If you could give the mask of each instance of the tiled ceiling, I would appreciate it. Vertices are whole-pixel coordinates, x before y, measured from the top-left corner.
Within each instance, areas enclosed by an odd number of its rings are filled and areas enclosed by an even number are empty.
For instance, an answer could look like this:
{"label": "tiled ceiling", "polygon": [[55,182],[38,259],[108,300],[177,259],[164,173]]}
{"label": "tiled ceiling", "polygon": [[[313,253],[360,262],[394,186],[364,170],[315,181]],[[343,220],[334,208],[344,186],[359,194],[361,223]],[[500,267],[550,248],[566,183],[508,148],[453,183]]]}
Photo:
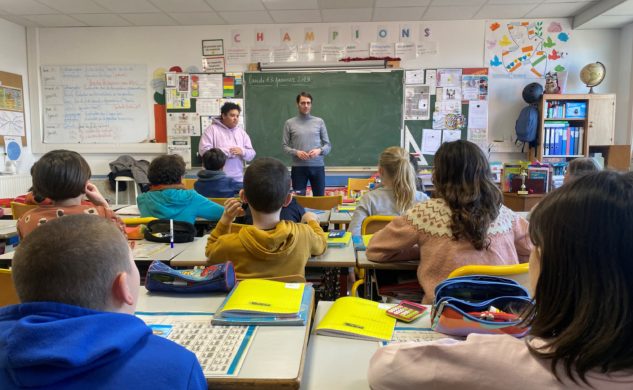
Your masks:
{"label": "tiled ceiling", "polygon": [[574,18],[574,28],[619,28],[633,21],[633,0],[379,0],[0,0],[0,17],[21,25],[36,27],[70,27],[208,25],[239,24],[358,22],[501,19],[542,18],[553,17],[558,18],[569,17]]}

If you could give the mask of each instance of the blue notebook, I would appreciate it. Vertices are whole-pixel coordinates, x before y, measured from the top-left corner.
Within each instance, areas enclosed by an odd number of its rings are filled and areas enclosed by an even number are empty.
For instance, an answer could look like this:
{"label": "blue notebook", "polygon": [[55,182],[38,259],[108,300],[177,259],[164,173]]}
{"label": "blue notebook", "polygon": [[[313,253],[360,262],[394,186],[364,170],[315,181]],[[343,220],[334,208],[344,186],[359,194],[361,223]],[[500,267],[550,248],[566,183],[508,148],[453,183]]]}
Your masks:
{"label": "blue notebook", "polygon": [[304,289],[299,313],[295,316],[285,316],[281,317],[277,316],[247,316],[241,315],[237,316],[223,315],[222,311],[226,303],[230,298],[235,289],[229,293],[224,301],[217,310],[211,322],[214,325],[234,325],[232,326],[245,325],[272,326],[290,326],[292,325],[305,326],[307,322],[309,312],[312,305],[314,290],[311,284],[307,283]]}

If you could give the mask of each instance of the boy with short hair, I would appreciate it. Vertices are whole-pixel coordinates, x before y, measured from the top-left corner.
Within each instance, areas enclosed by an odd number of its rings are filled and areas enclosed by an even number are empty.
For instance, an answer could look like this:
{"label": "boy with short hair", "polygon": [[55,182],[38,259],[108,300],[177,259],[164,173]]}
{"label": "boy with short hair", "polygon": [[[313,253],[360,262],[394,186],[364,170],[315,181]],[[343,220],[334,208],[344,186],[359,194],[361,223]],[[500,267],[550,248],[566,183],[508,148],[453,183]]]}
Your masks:
{"label": "boy with short hair", "polygon": [[253,219],[253,225],[244,227],[237,233],[230,233],[231,222],[243,212],[240,201],[236,199],[226,200],[224,213],[209,237],[205,253],[209,264],[221,263],[229,260],[234,261],[237,279],[295,277],[299,279],[304,278],[306,261],[312,256],[323,254],[327,247],[327,241],[316,215],[307,211],[301,220],[306,224],[280,220],[281,207],[289,204],[292,198],[290,191],[291,180],[288,170],[280,161],[273,158],[261,158],[254,161],[246,170],[244,178],[244,188],[240,193],[240,199],[249,204]]}
{"label": "boy with short hair", "polygon": [[0,308],[0,389],[39,388],[86,389],[92,388],[173,389],[206,389],[207,385],[200,366],[195,355],[171,341],[154,335],[142,320],[134,316],[140,285],[139,275],[126,239],[116,226],[107,220],[93,215],[80,214],[52,220],[37,228],[21,242],[14,256],[12,274],[21,304]]}
{"label": "boy with short hair", "polygon": [[197,175],[198,179],[194,184],[194,188],[197,192],[206,197],[223,198],[229,198],[235,196],[242,187],[242,183],[236,181],[231,177],[227,176],[223,170],[226,160],[226,156],[223,151],[217,148],[212,148],[204,153],[202,157],[203,165],[205,169],[199,171]]}

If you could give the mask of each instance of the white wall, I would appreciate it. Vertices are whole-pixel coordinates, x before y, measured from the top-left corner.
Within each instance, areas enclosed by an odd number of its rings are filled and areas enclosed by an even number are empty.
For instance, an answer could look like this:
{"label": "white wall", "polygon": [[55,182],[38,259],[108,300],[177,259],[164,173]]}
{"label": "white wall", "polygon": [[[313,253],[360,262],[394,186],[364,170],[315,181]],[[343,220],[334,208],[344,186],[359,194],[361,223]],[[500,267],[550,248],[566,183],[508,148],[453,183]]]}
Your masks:
{"label": "white wall", "polygon": [[[624,27],[620,30],[619,55],[619,63],[616,82],[617,88],[616,119],[616,125],[615,144],[631,144],[633,128],[631,96],[633,96],[633,69],[632,65],[633,61],[633,23]],[[611,74],[617,74],[612,72]]]}
{"label": "white wall", "polygon": [[[26,28],[3,19],[0,19],[0,71],[22,75],[25,117],[25,124],[27,136],[27,144],[30,145],[31,126],[30,121],[29,84],[27,61]],[[33,160],[33,157],[28,148],[25,148],[22,159],[18,162],[18,170],[22,172],[29,170]],[[4,170],[4,156],[0,160],[0,171]],[[0,146],[0,150],[4,153],[4,149]]]}
{"label": "white wall", "polygon": [[[294,36],[303,36],[304,27],[312,27],[319,43],[327,42],[327,34],[329,26],[343,26],[343,31],[349,30],[349,26],[344,24],[299,24],[293,25],[156,27],[89,28],[50,28],[38,29],[33,39],[29,39],[29,51],[36,60],[29,63],[32,79],[36,76],[39,65],[72,64],[105,64],[116,63],[147,64],[148,84],[154,68],[178,65],[184,68],[191,65],[201,67],[201,40],[222,38],[228,48],[231,30],[238,29],[248,32],[261,27],[278,36],[280,27],[287,27]],[[608,68],[607,79],[595,90],[600,93],[618,93],[618,109],[630,107],[629,94],[622,92],[618,76],[620,67],[630,68],[630,56],[633,33],[628,32],[627,43],[621,42],[619,30],[579,30],[572,31],[568,49],[570,53],[568,93],[583,93],[587,91],[578,78],[579,71],[585,64],[599,60]],[[413,37],[419,37],[419,30],[430,27],[432,39],[438,42],[439,55],[403,62],[407,68],[462,67],[484,67],[484,41],[485,21],[438,21],[434,22],[408,22],[413,29]],[[515,79],[490,79],[489,139],[509,138],[514,132],[514,124],[520,110],[525,104],[520,97],[523,86],[535,80]],[[107,163],[121,153],[87,154],[95,174],[102,174],[109,171]],[[374,41],[378,25],[390,27],[390,33],[396,33],[401,23],[358,23],[366,42]],[[619,142],[627,141],[630,130],[625,120],[628,116],[618,111],[618,126],[615,139]],[[630,46],[628,61],[620,56],[623,44]],[[493,159],[521,158],[521,154],[492,156]],[[151,159],[156,152],[146,154],[136,153],[139,158]],[[152,93],[148,93],[148,107],[153,108]],[[153,133],[153,111],[149,111],[150,125]],[[34,106],[34,119],[41,117]],[[40,126],[39,120],[34,120],[34,127]],[[630,71],[626,85],[630,85]],[[244,70],[240,66],[232,70]]]}

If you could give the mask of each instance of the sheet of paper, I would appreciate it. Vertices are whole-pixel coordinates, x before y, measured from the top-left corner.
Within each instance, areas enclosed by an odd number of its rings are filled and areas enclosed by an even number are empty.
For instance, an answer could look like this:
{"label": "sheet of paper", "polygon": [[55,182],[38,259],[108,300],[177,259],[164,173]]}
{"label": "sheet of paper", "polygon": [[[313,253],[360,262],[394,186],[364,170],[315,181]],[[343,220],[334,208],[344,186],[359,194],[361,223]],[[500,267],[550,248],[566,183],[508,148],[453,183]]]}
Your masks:
{"label": "sheet of paper", "polygon": [[441,130],[429,129],[423,129],[422,136],[422,147],[421,149],[423,154],[430,154],[434,155],[437,151],[441,144],[442,132]]}
{"label": "sheet of paper", "polygon": [[198,98],[206,99],[221,98],[223,94],[223,74],[198,74],[199,94]]}
{"label": "sheet of paper", "polygon": [[462,95],[461,88],[459,87],[445,87],[443,88],[442,89],[442,100],[462,100]]}
{"label": "sheet of paper", "polygon": [[384,345],[397,343],[412,342],[431,342],[436,340],[443,339],[447,338],[454,339],[453,337],[440,333],[436,332],[429,328],[422,328],[418,329],[414,328],[409,329],[405,328],[396,328],[393,334],[392,340],[388,342],[383,342],[380,344]]}
{"label": "sheet of paper", "polygon": [[461,138],[461,130],[443,130],[442,139],[442,143],[446,142],[450,142],[458,140],[462,139]]}
{"label": "sheet of paper", "polygon": [[168,113],[166,118],[167,132],[168,136],[175,136],[179,137],[184,136],[200,136],[200,121],[198,113]]}
{"label": "sheet of paper", "polygon": [[237,375],[247,354],[257,328],[253,326],[215,326],[211,324],[212,315],[173,315],[165,316],[140,313],[136,315],[147,324],[155,334],[173,341],[181,345],[194,353],[200,363],[205,377],[216,376],[233,376]]}
{"label": "sheet of paper", "polygon": [[437,85],[441,87],[461,87],[461,77],[462,69],[437,69]]}
{"label": "sheet of paper", "polygon": [[416,47],[415,43],[411,42],[396,42],[395,45],[395,56],[401,58],[402,60],[411,59],[416,59]]}
{"label": "sheet of paper", "polygon": [[438,42],[436,41],[422,41],[417,44],[417,56],[419,57],[433,55],[437,55],[438,53]]}
{"label": "sheet of paper", "polygon": [[377,57],[394,57],[394,43],[376,42],[371,42],[369,52],[370,50],[370,56]]}
{"label": "sheet of paper", "polygon": [[468,128],[488,128],[488,102],[484,100],[479,100],[477,101],[470,101],[468,107]]}
{"label": "sheet of paper", "polygon": [[425,72],[425,80],[424,84],[428,85],[432,94],[435,94],[435,90],[437,85],[437,70],[435,69],[426,69]]}
{"label": "sheet of paper", "polygon": [[167,154],[177,154],[181,156],[185,162],[187,169],[191,169],[191,137],[187,136],[183,137],[168,137]]}
{"label": "sheet of paper", "polygon": [[429,114],[430,96],[428,86],[422,85],[407,85],[405,88],[405,120],[428,120],[430,116]]}
{"label": "sheet of paper", "polygon": [[0,110],[0,135],[19,136],[24,136],[25,132],[24,113],[15,111],[6,111]]}
{"label": "sheet of paper", "polygon": [[220,116],[220,107],[218,99],[203,99],[199,98],[196,102],[196,111],[199,115],[214,116]]}
{"label": "sheet of paper", "polygon": [[405,70],[405,84],[424,84],[424,70],[422,69],[414,69],[410,70]]}

